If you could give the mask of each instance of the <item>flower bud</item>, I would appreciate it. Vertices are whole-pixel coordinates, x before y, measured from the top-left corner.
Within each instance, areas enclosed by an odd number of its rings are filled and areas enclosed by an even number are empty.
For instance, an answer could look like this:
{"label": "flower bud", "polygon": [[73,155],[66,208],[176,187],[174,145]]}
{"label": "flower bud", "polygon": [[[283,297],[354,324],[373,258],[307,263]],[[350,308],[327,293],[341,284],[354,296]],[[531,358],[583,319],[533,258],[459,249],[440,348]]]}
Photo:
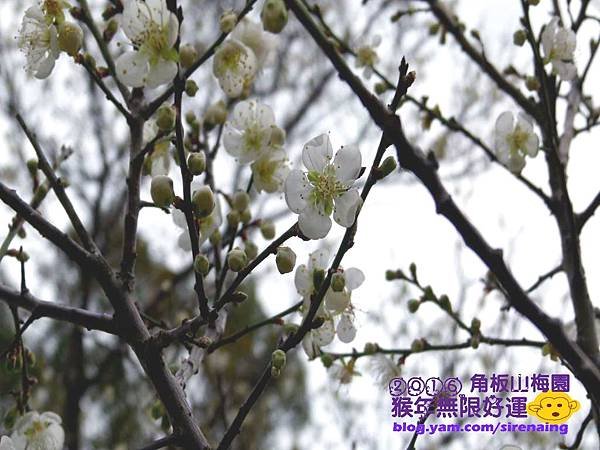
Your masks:
{"label": "flower bud", "polygon": [[528,0],[529,5],[536,6],[539,4],[540,0]]}
{"label": "flower bud", "polygon": [[203,276],[207,275],[210,269],[210,264],[208,259],[205,255],[201,254],[197,254],[194,260],[194,269],[195,271]]}
{"label": "flower bud", "polygon": [[280,274],[290,273],[294,269],[296,261],[296,255],[292,249],[288,247],[278,247],[276,255],[276,262],[277,268]]}
{"label": "flower bud", "polygon": [[213,193],[210,187],[204,184],[199,190],[195,191],[192,197],[192,203],[195,212],[197,216],[201,217],[205,217],[212,213],[215,206],[215,202]]}
{"label": "flower bud", "polygon": [[285,323],[284,325],[284,329],[285,333],[290,334],[294,333],[298,330],[299,326],[297,324],[291,323]]}
{"label": "flower bud", "polygon": [[245,252],[248,259],[248,260],[252,260],[256,258],[258,255],[258,248],[254,242],[250,241],[246,241],[244,248],[244,252]]}
{"label": "flower bud", "polygon": [[380,95],[386,92],[389,88],[386,82],[376,82],[374,86],[375,93],[378,95]]}
{"label": "flower bud", "polygon": [[28,170],[32,176],[35,175],[38,169],[39,164],[37,159],[33,158],[31,159],[29,159],[26,163]]}
{"label": "flower bud", "polygon": [[334,361],[332,356],[331,355],[327,353],[323,353],[320,358],[322,363],[325,368],[328,368],[332,366]]}
{"label": "flower bud", "polygon": [[281,370],[274,367],[271,367],[271,376],[274,378],[278,378],[281,374]]}
{"label": "flower bud", "polygon": [[377,179],[379,180],[384,178],[393,172],[397,169],[397,164],[395,158],[392,156],[388,156],[380,165],[377,170]]}
{"label": "flower bud", "polygon": [[239,272],[246,267],[248,260],[247,256],[245,252],[238,248],[234,248],[228,253],[227,258],[227,262],[230,269],[234,272]]}
{"label": "flower bud", "polygon": [[424,339],[416,339],[412,342],[411,347],[411,351],[416,353],[419,352],[423,351],[425,347],[425,342],[422,340]]}
{"label": "flower bud", "polygon": [[471,331],[474,333],[478,333],[480,330],[481,325],[481,321],[477,318],[473,318],[471,322]]}
{"label": "flower bud", "polygon": [[221,100],[209,106],[206,111],[204,117],[204,122],[211,127],[216,125],[220,125],[224,124],[227,118],[227,108],[225,102]]}
{"label": "flower bud", "polygon": [[219,230],[215,230],[210,236],[209,238],[209,242],[214,246],[218,246],[220,243],[222,238],[221,234]]}
{"label": "flower bud", "polygon": [[159,175],[152,178],[151,185],[151,197],[154,203],[161,208],[165,208],[170,206],[174,200],[175,196],[173,189],[173,182],[170,177],[163,175]]}
{"label": "flower bud", "polygon": [[261,11],[261,20],[263,25],[263,29],[272,33],[277,33],[281,32],[287,23],[288,19],[288,11],[283,0],[266,0]]}
{"label": "flower bud", "polygon": [[523,46],[527,39],[527,34],[525,30],[522,29],[516,30],[513,35],[513,43],[518,46]]}
{"label": "flower bud", "polygon": [[185,93],[190,97],[194,97],[199,89],[195,81],[190,79],[188,79],[185,84]]}
{"label": "flower bud", "polygon": [[192,110],[190,110],[186,112],[185,116],[185,120],[187,124],[191,125],[197,122],[197,118],[195,114]]}
{"label": "flower bud", "polygon": [[373,354],[377,352],[379,348],[378,344],[370,342],[366,342],[364,348],[364,353],[369,354]]}
{"label": "flower bud", "polygon": [[206,167],[206,156],[203,150],[199,152],[194,152],[190,153],[188,157],[187,164],[189,170],[192,175],[199,175],[205,171]]}
{"label": "flower bud", "polygon": [[219,20],[220,29],[222,33],[230,33],[234,28],[237,23],[238,17],[234,11],[230,10],[224,12],[221,16]]}
{"label": "flower bud", "polygon": [[248,299],[248,295],[246,293],[239,291],[235,291],[230,298],[230,302],[231,301],[238,304],[242,303]]}
{"label": "flower bud", "polygon": [[445,311],[452,312],[452,308],[451,303],[447,295],[444,294],[440,296],[439,301],[440,305]]}
{"label": "flower bud", "polygon": [[415,299],[411,299],[408,303],[408,308],[409,312],[414,313],[419,309],[421,303],[419,300]]}
{"label": "flower bud", "polygon": [[528,76],[526,79],[526,88],[530,91],[538,91],[540,88],[540,83],[538,79],[536,77],[532,76]]}
{"label": "flower bud", "polygon": [[470,340],[470,344],[473,349],[477,349],[479,347],[480,343],[480,336],[478,335],[473,335]]}
{"label": "flower bud", "polygon": [[232,210],[230,211],[229,211],[226,217],[229,228],[234,229],[239,225],[240,219],[240,215],[236,210]]}
{"label": "flower bud", "polygon": [[273,239],[275,236],[276,231],[273,223],[274,222],[262,220],[260,226],[260,230],[262,235],[264,239],[269,240]]}
{"label": "flower bud", "polygon": [[272,354],[272,367],[282,370],[286,363],[286,354],[283,350],[279,349],[276,349]]}
{"label": "flower bud", "polygon": [[198,58],[198,53],[195,47],[189,44],[186,44],[180,47],[179,54],[179,61],[182,68],[187,69],[191,67],[195,63]]}
{"label": "flower bud", "polygon": [[313,285],[315,289],[315,290],[319,290],[321,286],[325,279],[325,270],[321,269],[315,269],[313,272]]}
{"label": "flower bud", "polygon": [[156,119],[156,123],[158,127],[161,131],[170,131],[174,128],[176,119],[176,113],[175,109],[171,106],[167,105],[162,105],[157,111]]}
{"label": "flower bud", "polygon": [[233,196],[232,201],[232,205],[234,209],[241,213],[245,211],[248,207],[250,202],[250,198],[248,194],[244,191],[237,191]]}
{"label": "flower bud", "polygon": [[30,257],[29,256],[25,251],[21,250],[19,250],[16,255],[16,259],[20,262],[24,263],[28,261]]}
{"label": "flower bud", "polygon": [[59,25],[58,32],[58,40],[59,48],[74,58],[81,48],[83,41],[83,30],[75,23],[66,21]]}
{"label": "flower bud", "polygon": [[115,19],[111,19],[106,26],[103,32],[103,40],[108,43],[112,40],[118,31],[119,27],[119,22]]}
{"label": "flower bud", "polygon": [[242,211],[240,215],[240,219],[243,224],[247,224],[251,221],[252,217],[252,213],[251,213],[250,209],[245,209],[247,210]]}
{"label": "flower bud", "polygon": [[345,286],[345,278],[343,274],[339,273],[334,273],[331,280],[331,286],[332,290],[336,292],[340,292],[344,290]]}
{"label": "flower bud", "polygon": [[271,128],[271,134],[269,144],[273,147],[281,147],[284,145],[286,137],[286,132],[282,128],[275,126],[277,125],[272,125]]}

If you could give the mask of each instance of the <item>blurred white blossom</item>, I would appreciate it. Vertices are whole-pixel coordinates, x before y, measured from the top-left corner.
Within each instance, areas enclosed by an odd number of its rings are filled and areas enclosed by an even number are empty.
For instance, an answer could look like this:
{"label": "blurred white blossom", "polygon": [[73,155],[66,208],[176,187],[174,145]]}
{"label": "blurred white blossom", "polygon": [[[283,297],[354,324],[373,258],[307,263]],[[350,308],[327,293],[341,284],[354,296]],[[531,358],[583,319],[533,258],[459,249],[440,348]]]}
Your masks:
{"label": "blurred white blossom", "polygon": [[26,60],[25,70],[40,80],[49,76],[55,66],[55,62],[60,53],[57,28],[44,14],[41,8],[37,4],[27,9],[23,18],[21,27],[17,38],[19,49],[25,54]]}
{"label": "blurred white blossom", "polygon": [[17,420],[10,438],[3,437],[0,443],[0,450],[62,450],[64,445],[64,431],[61,425],[61,417],[52,412],[45,412],[40,414],[34,410],[25,414]]}
{"label": "blurred white blossom", "polygon": [[512,113],[507,111],[501,114],[496,121],[495,130],[495,148],[497,159],[513,173],[520,173],[525,165],[525,156],[535,157],[538,152],[539,140],[533,129],[530,119],[520,112],[516,121]]}
{"label": "blurred white blossom", "polygon": [[576,74],[576,67],[574,63],[574,54],[576,47],[576,34],[571,30],[558,25],[559,18],[555,17],[551,21],[546,27],[542,34],[542,44],[546,60],[552,64],[553,73],[559,75],[562,80],[568,81],[573,79]]}
{"label": "blurred white blossom", "polygon": [[228,39],[219,47],[214,56],[213,63],[213,74],[218,80],[221,88],[228,97],[235,98],[239,97],[242,93],[245,87],[252,83],[257,70],[257,63],[255,54],[251,49],[236,39]]}
{"label": "blurred white blossom", "polygon": [[381,42],[381,36],[375,34],[370,42],[363,42],[358,44],[355,50],[356,56],[355,66],[358,68],[364,67],[363,71],[363,75],[368,79],[372,76],[373,70],[379,60],[379,58],[375,49],[378,47]]}

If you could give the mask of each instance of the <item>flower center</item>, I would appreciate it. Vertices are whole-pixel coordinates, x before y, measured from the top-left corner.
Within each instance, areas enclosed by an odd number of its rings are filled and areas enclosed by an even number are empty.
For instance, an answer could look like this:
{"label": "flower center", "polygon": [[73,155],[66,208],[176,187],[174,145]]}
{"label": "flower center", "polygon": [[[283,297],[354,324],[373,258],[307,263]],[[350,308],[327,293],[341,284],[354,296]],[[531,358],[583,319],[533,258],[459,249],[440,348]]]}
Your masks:
{"label": "flower center", "polygon": [[511,153],[514,155],[518,154],[520,150],[524,152],[525,146],[529,136],[527,132],[523,130],[518,127],[516,127],[513,133],[508,136],[508,139]]}
{"label": "flower center", "polygon": [[140,37],[137,43],[140,47],[140,51],[146,52],[150,57],[152,62],[156,63],[160,58],[171,59],[170,50],[171,50],[168,46],[168,36],[169,32],[168,28],[163,28],[158,24],[154,22],[147,23],[147,28]]}
{"label": "flower center", "polygon": [[344,185],[338,180],[335,174],[335,170],[333,164],[328,164],[324,169],[322,173],[315,171],[310,171],[307,176],[308,180],[312,184],[313,188],[310,194],[309,201],[316,207],[321,206],[327,216],[332,213],[334,204],[334,199],[340,196],[346,189]]}
{"label": "flower center", "polygon": [[241,50],[233,46],[229,46],[224,49],[222,56],[222,60],[221,60],[223,68],[227,71],[235,72],[238,68],[238,66],[242,56]]}
{"label": "flower center", "polygon": [[360,62],[366,66],[374,66],[377,60],[377,54],[373,48],[367,46],[363,46],[357,49],[357,57]]}

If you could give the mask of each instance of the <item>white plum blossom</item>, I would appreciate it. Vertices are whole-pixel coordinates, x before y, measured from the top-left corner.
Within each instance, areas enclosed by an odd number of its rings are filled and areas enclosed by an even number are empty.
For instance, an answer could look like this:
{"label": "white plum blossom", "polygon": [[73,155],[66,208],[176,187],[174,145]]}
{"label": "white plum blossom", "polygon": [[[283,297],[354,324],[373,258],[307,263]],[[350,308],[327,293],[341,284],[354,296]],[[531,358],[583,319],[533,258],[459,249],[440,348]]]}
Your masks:
{"label": "white plum blossom", "polygon": [[539,141],[538,137],[535,133],[531,121],[524,114],[519,113],[516,123],[512,113],[507,111],[501,114],[496,121],[495,130],[495,148],[497,159],[513,173],[520,173],[525,165],[525,156],[535,157],[538,153]]}
{"label": "white plum blossom", "polygon": [[[151,176],[168,175],[170,169],[171,157],[169,152],[170,146],[170,138],[166,136],[154,142],[154,147],[150,156],[149,157],[149,171]],[[148,121],[144,123],[143,132],[143,143],[146,145],[153,141],[157,137],[159,130],[155,121]]]}
{"label": "white plum blossom", "polygon": [[372,76],[373,70],[379,60],[378,56],[375,49],[381,42],[381,36],[375,34],[370,43],[365,42],[361,43],[357,46],[355,51],[356,55],[355,66],[358,68],[364,67],[363,73],[364,77],[368,79]]}
{"label": "white plum blossom", "polygon": [[263,191],[269,193],[279,192],[283,191],[285,181],[289,173],[288,160],[286,153],[281,148],[274,148],[267,152],[267,154],[259,158],[251,164],[251,168],[253,176],[253,182],[254,186],[258,192]]}
{"label": "white plum blossom", "polygon": [[179,24],[176,16],[168,10],[165,0],[126,0],[123,13],[120,21],[122,29],[135,48],[122,54],[116,61],[116,70],[119,78],[125,85],[138,88],[146,86],[154,88],[171,81],[176,75],[178,68],[177,64],[178,54],[174,46],[177,40]]}
{"label": "white plum blossom", "polygon": [[545,28],[542,34],[542,44],[546,61],[552,63],[552,70],[554,74],[558,74],[562,80],[568,81],[573,79],[576,74],[576,67],[574,63],[574,54],[576,47],[576,35],[574,31],[557,25],[559,20],[556,16]]}
{"label": "white plum blossom", "polygon": [[[354,324],[354,315],[351,303],[351,291],[359,287],[364,282],[364,274],[359,269],[351,268],[346,270],[340,269],[345,279],[345,287],[341,292],[334,292],[330,285],[326,293],[324,300],[319,307],[315,317],[324,318],[324,324],[316,330],[312,330],[304,337],[303,346],[308,356],[312,359],[320,354],[320,347],[327,345],[332,342],[336,334],[341,342],[348,343],[352,341],[357,333]],[[295,282],[296,290],[304,298],[303,311],[305,315],[310,308],[311,296],[316,293],[316,288],[314,283],[315,271],[322,270],[326,272],[330,255],[325,250],[317,250],[309,255],[308,264],[302,264],[297,267],[295,274]],[[340,317],[335,326],[335,317]]]}
{"label": "white plum blossom", "polygon": [[64,431],[61,425],[61,417],[52,412],[45,412],[41,414],[35,411],[31,411],[19,418],[16,422],[9,440],[3,437],[0,446],[0,450],[63,450],[65,436]]}
{"label": "white plum blossom", "polygon": [[254,52],[248,47],[236,39],[228,39],[218,48],[214,56],[213,63],[213,74],[218,80],[221,88],[229,98],[238,98],[243,92],[245,87],[250,85],[254,79],[257,69],[257,61]]}
{"label": "white plum blossom", "polygon": [[261,25],[247,18],[243,18],[236,26],[232,33],[232,37],[250,48],[256,57],[257,64],[259,69],[264,67],[271,62],[273,53],[277,45],[277,41],[275,35],[265,31]]}
{"label": "white plum blossom", "polygon": [[267,105],[251,100],[249,101],[242,101],[235,106],[231,119],[226,123],[223,133],[223,144],[226,151],[237,159],[240,164],[245,164],[254,161],[269,152],[272,131],[272,127],[275,126],[275,118],[272,109]]}
{"label": "white plum blossom", "polygon": [[369,359],[371,372],[378,385],[384,388],[387,388],[391,379],[401,376],[401,367],[390,358],[381,354],[374,354]]}
{"label": "white plum blossom", "polygon": [[[208,216],[199,218],[196,219],[198,224],[199,232],[199,245],[201,245],[222,225],[222,216],[219,199],[215,199],[215,206],[212,212]],[[178,244],[180,248],[186,251],[191,251],[191,244],[185,215],[181,210],[173,209],[172,214],[172,218],[176,226],[182,229],[182,230],[178,238]],[[192,193],[194,190],[194,183],[192,183]]]}
{"label": "white plum blossom", "polygon": [[352,186],[360,174],[362,161],[359,149],[353,145],[342,146],[332,160],[333,153],[329,135],[323,134],[312,139],[305,144],[302,153],[302,159],[308,173],[297,169],[291,171],[285,183],[285,196],[287,204],[292,211],[299,215],[298,221],[301,232],[309,239],[321,239],[327,235],[331,227],[331,221],[330,216],[333,211],[333,218],[340,225],[347,228],[353,225],[358,210],[362,204],[362,200],[358,190]]}
{"label": "white plum blossom", "polygon": [[48,77],[54,68],[56,59],[59,57],[60,52],[58,40],[58,32],[57,28],[44,14],[42,10],[39,6],[35,5],[27,9],[23,18],[21,27],[19,31],[18,42],[19,49],[25,54],[26,60],[25,70],[40,80]]}

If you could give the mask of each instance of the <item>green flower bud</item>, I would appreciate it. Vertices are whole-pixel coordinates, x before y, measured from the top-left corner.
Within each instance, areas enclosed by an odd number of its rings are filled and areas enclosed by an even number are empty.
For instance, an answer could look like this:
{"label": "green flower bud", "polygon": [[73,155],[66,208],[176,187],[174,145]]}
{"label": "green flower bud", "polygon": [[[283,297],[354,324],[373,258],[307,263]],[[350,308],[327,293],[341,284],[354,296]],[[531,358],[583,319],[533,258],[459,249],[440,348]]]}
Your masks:
{"label": "green flower bud", "polygon": [[241,213],[245,211],[248,207],[250,202],[250,198],[248,194],[244,191],[237,191],[232,198],[232,205],[234,209]]}
{"label": "green flower bud", "polygon": [[332,290],[336,292],[340,292],[344,290],[345,286],[345,278],[343,274],[339,273],[334,273],[331,280],[331,286]]}
{"label": "green flower bud", "polygon": [[281,374],[281,370],[274,367],[271,367],[271,376],[274,378],[278,378]]}
{"label": "green flower bud", "polygon": [[367,342],[364,347],[364,353],[369,354],[373,354],[377,352],[379,348],[378,344],[370,342]]}
{"label": "green flower bud", "polygon": [[435,301],[436,299],[436,297],[431,286],[426,286],[424,289],[423,298],[424,300]]}
{"label": "green flower bud", "polygon": [[477,349],[479,347],[480,343],[480,336],[478,335],[473,335],[470,340],[470,344],[473,349]]}
{"label": "green flower bud", "polygon": [[222,238],[221,234],[219,230],[215,230],[211,235],[209,238],[209,242],[214,246],[218,246],[220,243]]}
{"label": "green flower bud", "polygon": [[440,24],[437,22],[435,22],[430,25],[428,30],[430,35],[434,35],[437,34],[440,28]]}
{"label": "green flower bud", "polygon": [[215,206],[215,202],[213,193],[210,187],[204,184],[199,190],[195,191],[192,197],[192,203],[195,212],[197,216],[201,217],[205,217],[211,214]]}
{"label": "green flower bud", "polygon": [[386,82],[376,82],[374,86],[375,93],[378,95],[380,95],[386,92],[389,88]]}
{"label": "green flower bud", "polygon": [[195,271],[203,276],[207,275],[210,269],[210,264],[208,259],[205,255],[201,254],[199,254],[195,257],[194,262],[194,269]]}
{"label": "green flower bud", "polygon": [[416,313],[419,308],[421,303],[419,300],[415,299],[411,299],[408,303],[408,308],[409,312],[414,313]]}
{"label": "green flower bud", "polygon": [[290,334],[294,333],[298,330],[299,326],[297,324],[291,323],[285,323],[284,326],[284,332],[288,334]]}
{"label": "green flower bud", "polygon": [[540,88],[540,83],[538,79],[536,77],[532,76],[528,76],[526,79],[526,88],[530,91],[538,91]]}
{"label": "green flower bud", "polygon": [[96,61],[94,57],[89,53],[85,52],[87,53],[84,53],[84,63],[90,67],[93,68],[97,67],[96,66]]}
{"label": "green flower bud", "polygon": [[187,69],[191,67],[198,59],[198,53],[195,47],[189,44],[184,44],[186,45],[181,46],[179,52],[179,61],[182,68]]}
{"label": "green flower bud", "polygon": [[288,13],[287,8],[283,0],[266,0],[261,11],[261,19],[264,30],[273,33],[277,33],[281,32],[287,23],[288,19]]}
{"label": "green flower bud", "polygon": [[315,290],[319,290],[321,286],[325,279],[325,270],[321,269],[315,269],[313,273],[313,285],[315,289]]}
{"label": "green flower bud", "polygon": [[543,345],[541,350],[543,356],[546,356],[552,353],[552,348],[551,344],[547,342]]}
{"label": "green flower bud", "polygon": [[389,175],[397,169],[397,164],[395,158],[392,156],[388,156],[381,164],[378,168],[377,173],[377,179],[382,179]]}
{"label": "green flower bud", "polygon": [[327,369],[333,365],[334,360],[332,356],[333,355],[331,355],[327,353],[323,353],[320,358],[323,365]]}
{"label": "green flower bud", "polygon": [[539,4],[540,0],[528,0],[529,5],[536,6]]}
{"label": "green flower bud", "polygon": [[187,161],[187,165],[189,170],[192,175],[199,175],[205,171],[206,167],[206,156],[203,150],[199,152],[193,152],[189,154]]}
{"label": "green flower bud", "polygon": [[212,105],[208,107],[206,112],[204,116],[204,122],[211,127],[224,124],[227,118],[227,107],[224,101],[221,100]]}
{"label": "green flower bud", "polygon": [[276,232],[275,226],[272,221],[268,221],[262,220],[260,226],[260,230],[262,235],[264,239],[268,240],[272,240],[275,236]]}
{"label": "green flower bud", "polygon": [[185,93],[190,97],[194,97],[199,89],[195,81],[190,79],[188,79],[185,84]]}
{"label": "green flower bud", "polygon": [[77,24],[65,21],[58,26],[58,40],[59,48],[74,58],[81,48],[83,41],[83,31]]}
{"label": "green flower bud", "polygon": [[20,262],[24,263],[28,261],[30,258],[27,252],[21,250],[19,251],[18,251],[16,255],[16,259]]}
{"label": "green flower bud", "polygon": [[230,33],[233,29],[237,23],[238,17],[234,11],[230,10],[224,12],[221,16],[219,20],[220,29],[222,33]]}
{"label": "green flower bud", "polygon": [[28,170],[32,176],[35,175],[38,169],[38,164],[39,166],[38,160],[34,158],[30,159],[26,162],[26,163]]}
{"label": "green flower bud", "polygon": [[234,272],[239,272],[246,267],[248,260],[247,256],[245,252],[238,248],[234,248],[228,253],[227,258],[227,262],[230,269]]}
{"label": "green flower bud", "polygon": [[197,122],[197,120],[196,116],[194,112],[190,110],[185,115],[185,121],[190,125],[191,125]]}
{"label": "green flower bud", "polygon": [[243,224],[248,224],[252,219],[252,214],[249,208],[240,213],[240,219]]}
{"label": "green flower bud", "polygon": [[473,318],[471,322],[471,331],[475,333],[478,333],[480,330],[481,325],[481,321],[477,318]]}
{"label": "green flower bud", "polygon": [[294,269],[296,261],[296,255],[292,249],[288,247],[278,247],[276,255],[276,262],[277,268],[280,274],[290,273]]}
{"label": "green flower bud", "polygon": [[439,301],[441,307],[445,310],[449,312],[453,311],[452,310],[451,302],[450,301],[447,295],[444,294],[440,296]]}
{"label": "green flower bud", "polygon": [[392,270],[386,270],[385,275],[386,281],[392,281],[398,279],[397,274],[396,276],[396,271]]}
{"label": "green flower bud", "polygon": [[513,35],[513,43],[518,46],[523,46],[527,39],[527,34],[525,30],[522,29],[516,30]]}
{"label": "green flower bud", "polygon": [[156,123],[158,127],[161,131],[170,131],[174,128],[176,120],[176,113],[175,109],[171,106],[167,105],[163,105],[157,110],[156,117]]}
{"label": "green flower bud", "polygon": [[240,216],[239,212],[235,210],[230,210],[232,211],[229,211],[226,217],[228,226],[232,229],[235,229],[239,224],[240,220]]}
{"label": "green flower bud", "polygon": [[114,37],[118,31],[119,27],[119,22],[115,19],[111,19],[106,26],[103,33],[103,38],[106,43],[110,42]]}
{"label": "green flower bud", "polygon": [[248,299],[248,295],[246,293],[239,291],[235,291],[230,298],[231,301],[235,303],[242,303]]}
{"label": "green flower bud", "polygon": [[282,370],[286,363],[286,353],[282,350],[280,349],[276,349],[272,354],[272,367]]}
{"label": "green flower bud", "polygon": [[416,339],[412,342],[411,347],[411,351],[417,353],[423,351],[425,347],[425,341],[424,343],[423,339]]}
{"label": "green flower bud", "polygon": [[271,147],[281,147],[284,145],[286,137],[286,132],[282,129],[276,126],[277,125],[272,125],[271,128],[271,135],[269,143]]}
{"label": "green flower bud", "polygon": [[244,248],[244,252],[245,252],[248,259],[248,260],[252,260],[256,258],[258,255],[258,247],[251,241],[246,241]]}
{"label": "green flower bud", "polygon": [[160,207],[165,208],[170,206],[174,200],[175,196],[173,188],[173,182],[170,177],[164,175],[160,175],[152,178],[151,185],[151,196],[153,201],[156,205]]}

